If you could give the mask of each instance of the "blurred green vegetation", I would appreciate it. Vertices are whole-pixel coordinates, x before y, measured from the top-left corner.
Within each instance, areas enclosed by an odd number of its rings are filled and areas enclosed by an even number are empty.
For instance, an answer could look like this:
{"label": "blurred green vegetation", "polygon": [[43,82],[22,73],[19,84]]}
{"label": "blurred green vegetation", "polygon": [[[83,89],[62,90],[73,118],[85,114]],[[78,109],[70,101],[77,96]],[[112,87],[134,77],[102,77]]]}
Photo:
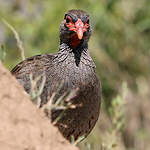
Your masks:
{"label": "blurred green vegetation", "polygon": [[[89,43],[89,48],[97,67],[97,72],[99,75],[102,82],[103,98],[103,109],[101,114],[102,118],[93,132],[87,140],[97,145],[103,142],[101,137],[106,135],[101,131],[107,131],[111,126],[111,115],[109,111],[112,106],[112,100],[120,93],[120,89],[123,81],[127,82],[129,93],[126,101],[127,105],[125,106],[127,110],[125,114],[126,119],[125,126],[125,130],[120,133],[121,147],[119,150],[126,149],[139,150],[143,149],[148,150],[150,146],[149,142],[146,143],[150,138],[146,133],[150,133],[150,127],[148,127],[149,117],[147,117],[148,110],[146,106],[150,105],[149,98],[149,92],[148,92],[150,80],[150,0],[81,0],[67,0],[61,1],[43,0],[45,1],[37,0],[0,0],[0,18],[5,20],[15,28],[23,42],[23,45],[25,49],[25,56],[28,57],[39,54],[48,53],[53,53],[58,51],[59,43],[59,26],[66,12],[70,9],[82,9],[88,12],[91,18],[90,23],[92,24],[93,32],[91,39]],[[12,32],[1,20],[0,22],[0,45],[4,45],[6,51],[6,55],[4,65],[9,69],[16,65],[21,59],[20,53],[18,49],[16,41]],[[135,122],[131,123],[130,122],[135,119]]]}

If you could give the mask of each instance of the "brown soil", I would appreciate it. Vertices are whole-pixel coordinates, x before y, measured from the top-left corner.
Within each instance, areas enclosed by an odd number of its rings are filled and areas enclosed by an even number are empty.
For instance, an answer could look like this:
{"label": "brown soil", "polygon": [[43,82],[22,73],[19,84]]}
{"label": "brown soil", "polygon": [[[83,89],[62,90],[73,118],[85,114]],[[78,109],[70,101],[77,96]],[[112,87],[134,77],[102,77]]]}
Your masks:
{"label": "brown soil", "polygon": [[40,110],[37,109],[35,105],[34,106],[30,100],[29,101],[29,96],[25,93],[23,89],[18,83],[8,70],[5,69],[0,62],[0,150],[78,150],[78,148],[74,147],[67,141],[63,138],[57,129],[51,125],[49,121]]}

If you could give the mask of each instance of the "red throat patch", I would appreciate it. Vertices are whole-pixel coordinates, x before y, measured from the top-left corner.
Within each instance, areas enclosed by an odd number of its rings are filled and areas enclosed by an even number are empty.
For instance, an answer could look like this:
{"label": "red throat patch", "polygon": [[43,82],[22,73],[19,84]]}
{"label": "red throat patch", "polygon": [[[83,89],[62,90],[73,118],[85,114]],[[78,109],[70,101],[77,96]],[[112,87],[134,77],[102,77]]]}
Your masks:
{"label": "red throat patch", "polygon": [[76,48],[80,43],[81,41],[78,37],[76,33],[74,33],[71,37],[69,43],[72,48]]}

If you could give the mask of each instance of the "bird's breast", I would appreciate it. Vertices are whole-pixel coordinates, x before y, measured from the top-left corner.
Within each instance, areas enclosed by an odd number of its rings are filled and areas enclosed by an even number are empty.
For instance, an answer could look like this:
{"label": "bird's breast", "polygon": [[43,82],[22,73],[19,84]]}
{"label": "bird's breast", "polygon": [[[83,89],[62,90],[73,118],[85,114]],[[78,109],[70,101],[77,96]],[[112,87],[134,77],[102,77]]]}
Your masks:
{"label": "bird's breast", "polygon": [[78,87],[85,86],[91,84],[92,84],[93,81],[95,77],[93,76],[95,76],[95,72],[93,67],[87,65],[85,61],[84,64],[81,60],[78,66],[73,58],[71,59],[66,59],[66,61],[65,61],[59,66],[60,68],[58,72],[59,76],[59,77],[58,81],[60,78],[60,80],[64,80],[65,83],[69,85],[69,87]]}

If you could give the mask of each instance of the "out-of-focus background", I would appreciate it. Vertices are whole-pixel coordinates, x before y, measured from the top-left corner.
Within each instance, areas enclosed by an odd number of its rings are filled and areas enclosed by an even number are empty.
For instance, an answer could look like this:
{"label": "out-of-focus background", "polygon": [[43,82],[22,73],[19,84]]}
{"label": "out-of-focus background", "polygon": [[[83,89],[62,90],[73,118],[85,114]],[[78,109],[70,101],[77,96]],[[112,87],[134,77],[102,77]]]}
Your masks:
{"label": "out-of-focus background", "polygon": [[[53,53],[58,51],[59,43],[59,26],[64,16],[65,12],[70,9],[82,9],[86,11],[90,14],[90,22],[92,25],[93,33],[89,43],[90,52],[97,66],[97,73],[99,74],[102,84],[102,89],[103,95],[101,115],[96,126],[88,138],[79,144],[81,150],[109,150],[113,149],[118,150],[150,150],[150,1],[148,0],[67,0],[60,1],[56,0],[0,0],[0,45],[3,45],[1,50],[5,49],[6,52],[6,56],[3,62],[6,67],[10,69],[18,63],[21,59],[20,53],[13,32],[4,23],[2,19],[6,20],[9,24],[13,26],[18,33],[23,43],[25,51],[25,56],[28,57],[38,54],[49,53]],[[0,55],[2,56],[2,51],[0,51]]]}

